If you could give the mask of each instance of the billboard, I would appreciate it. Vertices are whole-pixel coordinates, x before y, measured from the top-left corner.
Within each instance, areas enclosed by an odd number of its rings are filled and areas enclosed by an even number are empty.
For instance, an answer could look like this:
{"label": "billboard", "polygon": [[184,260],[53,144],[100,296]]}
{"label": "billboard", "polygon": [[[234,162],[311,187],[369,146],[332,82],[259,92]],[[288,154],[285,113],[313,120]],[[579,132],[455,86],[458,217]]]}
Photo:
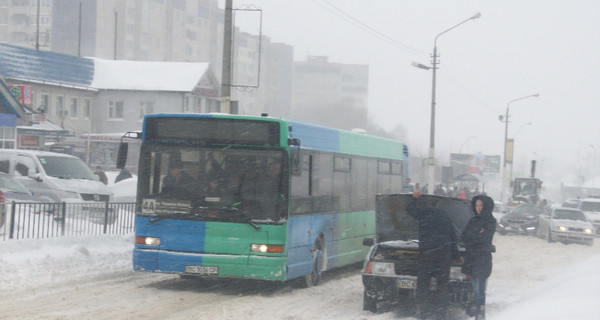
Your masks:
{"label": "billboard", "polygon": [[9,89],[11,93],[17,100],[21,105],[31,106],[33,102],[33,94],[32,87],[29,85],[18,85],[16,86],[9,86]]}
{"label": "billboard", "polygon": [[476,174],[482,176],[488,181],[495,178],[500,172],[501,156],[499,155],[485,155],[481,153],[471,154],[456,154],[451,154],[450,165],[454,170],[454,177],[463,174]]}

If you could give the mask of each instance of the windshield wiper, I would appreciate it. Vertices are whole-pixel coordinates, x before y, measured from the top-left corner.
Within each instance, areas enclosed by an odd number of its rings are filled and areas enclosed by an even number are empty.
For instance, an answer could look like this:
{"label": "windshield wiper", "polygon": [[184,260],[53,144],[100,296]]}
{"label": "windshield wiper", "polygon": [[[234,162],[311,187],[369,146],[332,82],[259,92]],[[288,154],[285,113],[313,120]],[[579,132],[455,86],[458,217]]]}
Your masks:
{"label": "windshield wiper", "polygon": [[255,223],[253,219],[249,218],[245,219],[245,222],[247,223],[251,226],[256,230],[257,230],[257,231],[261,229],[261,227],[256,223]]}
{"label": "windshield wiper", "polygon": [[[174,213],[162,216],[160,216],[153,218],[149,220],[150,223],[154,223],[158,221],[166,219],[170,219],[178,217],[183,215],[187,215],[187,213],[181,212],[177,213]],[[194,216],[196,216],[195,214]]]}

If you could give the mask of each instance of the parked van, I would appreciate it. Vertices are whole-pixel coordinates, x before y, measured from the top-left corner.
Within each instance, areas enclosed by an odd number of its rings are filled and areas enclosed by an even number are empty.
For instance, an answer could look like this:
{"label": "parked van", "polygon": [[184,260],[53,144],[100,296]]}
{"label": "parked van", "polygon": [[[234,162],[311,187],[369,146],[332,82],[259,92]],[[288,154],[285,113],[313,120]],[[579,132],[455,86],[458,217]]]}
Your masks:
{"label": "parked van", "polygon": [[98,202],[112,201],[112,193],[109,188],[98,180],[98,178],[82,160],[74,156],[65,154],[30,150],[0,149],[0,171],[13,176],[44,202],[85,202],[89,201]]}

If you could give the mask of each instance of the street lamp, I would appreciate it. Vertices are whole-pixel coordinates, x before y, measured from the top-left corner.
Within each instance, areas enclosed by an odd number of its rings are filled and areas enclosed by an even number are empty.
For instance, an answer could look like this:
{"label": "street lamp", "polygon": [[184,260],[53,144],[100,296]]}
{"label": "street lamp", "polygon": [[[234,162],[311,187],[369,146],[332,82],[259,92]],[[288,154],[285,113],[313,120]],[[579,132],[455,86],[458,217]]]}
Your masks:
{"label": "street lamp", "polygon": [[596,154],[596,150],[594,145],[590,144],[590,146],[594,151],[594,158],[593,163],[592,178],[593,182],[592,184],[592,188],[595,188],[595,170]]}
{"label": "street lamp", "polygon": [[477,138],[477,136],[471,136],[465,140],[461,145],[459,148],[459,154],[462,154],[462,147],[469,141],[474,138]]}
{"label": "street lamp", "polygon": [[436,35],[434,42],[434,46],[432,58],[432,68],[416,62],[412,62],[413,66],[427,70],[432,69],[432,93],[431,110],[430,133],[430,144],[428,160],[428,192],[433,193],[434,184],[435,160],[435,116],[436,80],[437,60],[438,56],[437,51],[437,41],[440,36],[471,20],[477,19],[481,17],[481,13],[478,12],[469,18]]}
{"label": "street lamp", "polygon": [[507,144],[508,138],[507,134],[508,132],[509,112],[510,104],[517,101],[532,97],[539,97],[539,93],[534,94],[514,99],[508,102],[504,119],[502,115],[499,116],[500,121],[504,121],[505,123],[504,147],[504,151],[503,172],[502,187],[501,194],[501,201],[504,202],[504,197],[506,185],[506,168],[507,160],[506,158],[508,153],[507,150]]}
{"label": "street lamp", "polygon": [[[528,122],[528,123],[523,124],[512,137],[513,145],[513,158],[514,156],[514,140],[516,137],[525,126],[534,124],[532,122]],[[510,166],[510,173],[508,181],[512,181],[514,164]],[[514,160],[513,161],[514,163]]]}

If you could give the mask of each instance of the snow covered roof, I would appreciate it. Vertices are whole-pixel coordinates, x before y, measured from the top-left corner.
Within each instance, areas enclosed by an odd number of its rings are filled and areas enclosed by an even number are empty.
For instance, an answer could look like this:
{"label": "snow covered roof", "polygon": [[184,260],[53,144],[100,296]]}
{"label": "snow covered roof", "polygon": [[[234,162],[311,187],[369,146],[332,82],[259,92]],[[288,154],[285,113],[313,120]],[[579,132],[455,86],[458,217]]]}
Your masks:
{"label": "snow covered roof", "polygon": [[98,89],[135,90],[179,91],[188,92],[192,91],[194,88],[209,69],[209,63],[193,62],[157,62],[114,60],[108,60],[92,58],[95,64],[95,68],[94,79],[91,86]]}
{"label": "snow covered roof", "polygon": [[83,58],[47,51],[38,51],[27,48],[11,45],[4,43],[0,43],[0,70],[4,77],[29,81],[29,80],[83,86],[88,87],[92,81],[94,74],[93,61],[87,58]]}
{"label": "snow covered roof", "polygon": [[47,51],[39,51],[7,44],[0,42],[0,71],[7,78],[25,81],[61,85],[78,86],[85,89],[137,90],[146,91],[165,91],[190,92],[199,84],[215,86],[216,82],[207,62],[156,62],[142,61],[110,60],[95,58],[84,58]]}
{"label": "snow covered roof", "polygon": [[50,134],[55,135],[59,135],[64,136],[71,135],[69,131],[64,129],[56,124],[48,120],[43,121],[38,121],[34,122],[29,126],[20,126],[22,125],[17,126],[20,134],[43,135],[48,135]]}

